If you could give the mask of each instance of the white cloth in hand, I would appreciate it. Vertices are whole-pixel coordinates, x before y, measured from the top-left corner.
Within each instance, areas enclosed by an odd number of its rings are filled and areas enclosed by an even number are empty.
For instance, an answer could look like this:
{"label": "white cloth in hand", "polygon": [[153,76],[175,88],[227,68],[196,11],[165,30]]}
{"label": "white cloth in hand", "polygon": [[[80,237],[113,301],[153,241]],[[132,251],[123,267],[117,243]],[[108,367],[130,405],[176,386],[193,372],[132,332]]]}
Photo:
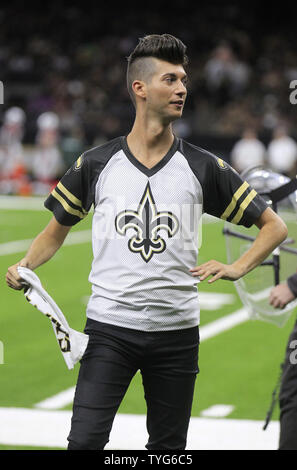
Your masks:
{"label": "white cloth in hand", "polygon": [[30,269],[23,267],[18,267],[18,273],[28,286],[24,291],[24,295],[29,302],[31,304],[50,319],[62,354],[67,365],[68,369],[73,369],[74,365],[82,358],[88,344],[89,336],[83,333],[77,331],[71,328],[62,312],[54,301],[42,286],[41,282],[36,274]]}

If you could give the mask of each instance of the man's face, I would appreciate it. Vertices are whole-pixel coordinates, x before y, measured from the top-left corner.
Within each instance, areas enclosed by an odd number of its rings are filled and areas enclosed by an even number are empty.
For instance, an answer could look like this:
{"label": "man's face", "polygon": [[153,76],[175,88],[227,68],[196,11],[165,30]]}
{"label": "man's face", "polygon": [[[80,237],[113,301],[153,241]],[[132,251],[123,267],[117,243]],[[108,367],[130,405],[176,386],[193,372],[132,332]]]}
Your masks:
{"label": "man's face", "polygon": [[181,117],[187,93],[186,85],[187,77],[186,73],[182,65],[176,65],[154,58],[153,60],[155,67],[154,73],[148,83],[146,83],[146,96],[147,110],[151,113],[159,115],[162,118],[170,122]]}

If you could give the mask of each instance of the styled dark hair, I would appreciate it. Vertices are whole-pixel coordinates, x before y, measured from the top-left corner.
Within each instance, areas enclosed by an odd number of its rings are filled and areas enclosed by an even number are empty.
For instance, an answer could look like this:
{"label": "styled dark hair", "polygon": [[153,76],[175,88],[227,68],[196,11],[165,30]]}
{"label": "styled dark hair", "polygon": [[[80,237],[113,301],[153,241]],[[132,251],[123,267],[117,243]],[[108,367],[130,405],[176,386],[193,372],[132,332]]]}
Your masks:
{"label": "styled dark hair", "polygon": [[188,59],[186,55],[186,47],[181,40],[169,34],[158,35],[153,33],[152,35],[148,35],[140,39],[138,44],[128,58],[128,64],[131,65],[137,58],[150,57],[154,57],[174,64],[178,64],[187,65]]}
{"label": "styled dark hair", "polygon": [[160,35],[156,34],[152,34],[139,39],[139,43],[138,44],[128,58],[127,77],[127,87],[132,100],[135,106],[135,98],[132,89],[132,84],[135,79],[139,79],[148,80],[153,73],[152,63],[141,59],[156,58],[174,64],[180,64],[185,67],[188,63],[188,58],[186,54],[186,47],[181,40],[169,34],[164,34]]}

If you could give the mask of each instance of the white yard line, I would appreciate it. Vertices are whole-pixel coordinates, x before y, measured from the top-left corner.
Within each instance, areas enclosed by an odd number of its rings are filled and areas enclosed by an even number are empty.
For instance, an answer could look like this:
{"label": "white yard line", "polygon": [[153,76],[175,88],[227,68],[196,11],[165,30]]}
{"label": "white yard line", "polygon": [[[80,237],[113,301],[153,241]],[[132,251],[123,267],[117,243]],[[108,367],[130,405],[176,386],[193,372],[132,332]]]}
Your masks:
{"label": "white yard line", "polygon": [[65,390],[55,395],[36,404],[35,403],[35,408],[51,410],[55,410],[63,408],[68,405],[72,403],[73,401],[75,391],[75,387],[71,387],[71,388]]}
{"label": "white yard line", "polygon": [[234,411],[234,407],[233,405],[219,404],[215,404],[217,405],[213,405],[206,409],[202,410],[200,414],[202,416],[200,417],[211,418],[222,418],[227,416],[232,413],[233,409]]}
{"label": "white yard line", "polygon": [[[0,244],[0,256],[8,255],[23,252],[27,250],[32,243],[33,239],[25,239],[23,240],[18,240]],[[63,245],[63,246],[67,246],[84,243],[91,242],[91,230],[82,230],[84,231],[70,232],[68,235]]]}
{"label": "white yard line", "polygon": [[[204,418],[192,417],[190,421],[187,444],[187,450],[276,450],[278,445],[279,425],[277,421],[271,421],[266,431],[262,431],[263,421]],[[50,411],[19,408],[0,408],[0,443],[4,445],[44,447],[51,448],[55,447],[66,448],[67,444],[67,438],[70,428],[72,411]],[[145,445],[147,441],[146,420],[145,415],[116,414],[109,442],[106,447],[107,450],[115,449],[120,450],[145,450]]]}
{"label": "white yard line", "polygon": [[24,240],[19,240],[3,243],[0,244],[0,256],[8,255],[22,252],[27,250],[32,242],[34,240],[32,239],[26,239]]}
{"label": "white yard line", "polygon": [[215,336],[236,326],[248,320],[249,320],[248,310],[246,308],[242,308],[232,313],[200,327],[200,342],[204,341]]}
{"label": "white yard line", "polygon": [[10,196],[0,196],[0,209],[11,210],[35,210],[39,211],[42,210],[46,210],[44,206],[44,202],[47,196],[41,197],[32,197]]}
{"label": "white yard line", "polygon": [[225,306],[226,305],[231,305],[235,303],[236,297],[234,294],[223,293],[211,292],[204,292],[199,290],[199,299],[200,309],[203,310],[217,310]]}

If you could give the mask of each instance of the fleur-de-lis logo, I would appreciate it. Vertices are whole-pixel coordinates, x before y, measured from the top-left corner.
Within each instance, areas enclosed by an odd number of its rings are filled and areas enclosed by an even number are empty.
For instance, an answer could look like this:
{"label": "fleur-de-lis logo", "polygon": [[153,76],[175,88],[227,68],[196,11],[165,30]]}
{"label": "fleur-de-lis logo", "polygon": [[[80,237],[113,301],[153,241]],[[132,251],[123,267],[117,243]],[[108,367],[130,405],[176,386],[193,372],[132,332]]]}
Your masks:
{"label": "fleur-de-lis logo", "polygon": [[148,183],[145,189],[137,211],[129,210],[125,210],[119,213],[115,220],[116,231],[121,235],[125,235],[129,228],[135,229],[136,233],[133,237],[129,239],[128,246],[132,252],[139,253],[145,262],[149,261],[155,253],[162,253],[166,248],[166,242],[158,233],[161,228],[166,230],[170,239],[177,231],[179,227],[178,219],[174,216],[172,212],[166,211],[158,212],[156,206],[149,183]]}

